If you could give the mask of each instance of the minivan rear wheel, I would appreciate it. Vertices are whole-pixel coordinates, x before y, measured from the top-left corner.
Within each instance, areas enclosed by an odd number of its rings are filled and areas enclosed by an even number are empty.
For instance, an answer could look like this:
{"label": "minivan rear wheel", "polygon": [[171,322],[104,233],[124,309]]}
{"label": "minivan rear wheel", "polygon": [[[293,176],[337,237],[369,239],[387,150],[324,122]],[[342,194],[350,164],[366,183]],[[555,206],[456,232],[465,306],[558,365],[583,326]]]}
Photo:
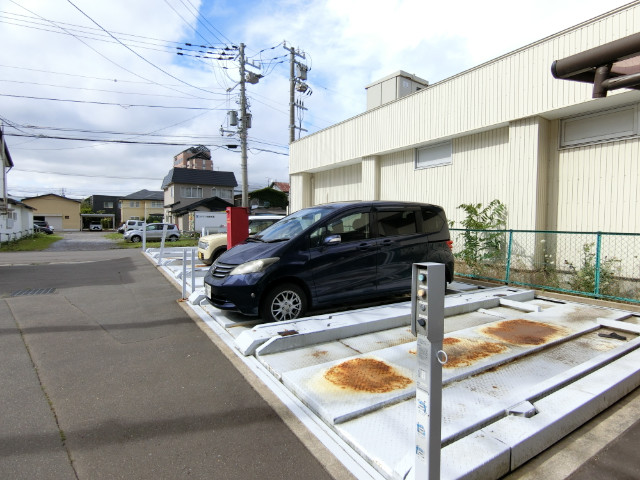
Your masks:
{"label": "minivan rear wheel", "polygon": [[288,283],[277,286],[269,291],[264,300],[261,315],[263,319],[269,322],[276,322],[280,321],[291,320],[302,317],[306,313],[307,305],[307,300],[303,289],[296,285],[291,283]]}

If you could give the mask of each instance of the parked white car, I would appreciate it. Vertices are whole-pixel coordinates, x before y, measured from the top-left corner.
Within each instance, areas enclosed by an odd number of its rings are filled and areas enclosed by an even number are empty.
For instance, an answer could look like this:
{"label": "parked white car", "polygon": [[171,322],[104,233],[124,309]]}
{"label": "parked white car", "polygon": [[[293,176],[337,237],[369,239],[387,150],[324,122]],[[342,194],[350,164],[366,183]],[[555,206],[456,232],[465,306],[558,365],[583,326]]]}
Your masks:
{"label": "parked white car", "polygon": [[[146,225],[146,240],[161,240],[164,226],[166,225],[166,239],[170,241],[177,241],[180,237],[180,231],[177,226],[173,224],[156,223],[152,223]],[[140,229],[126,231],[123,237],[127,241],[137,243],[142,241],[144,232]]]}

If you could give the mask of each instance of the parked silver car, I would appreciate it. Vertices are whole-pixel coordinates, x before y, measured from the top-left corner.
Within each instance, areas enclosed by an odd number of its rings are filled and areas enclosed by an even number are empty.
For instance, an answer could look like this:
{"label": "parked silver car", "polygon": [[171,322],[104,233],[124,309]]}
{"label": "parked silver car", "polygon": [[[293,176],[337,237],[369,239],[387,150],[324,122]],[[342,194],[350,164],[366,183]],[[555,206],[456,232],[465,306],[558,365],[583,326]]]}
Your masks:
{"label": "parked silver car", "polygon": [[[173,224],[156,223],[152,223],[146,225],[146,240],[161,240],[164,226],[166,225],[166,239],[170,241],[177,241],[180,236],[180,231],[177,226]],[[123,238],[127,241],[137,243],[142,241],[144,232],[139,229],[125,231]]]}

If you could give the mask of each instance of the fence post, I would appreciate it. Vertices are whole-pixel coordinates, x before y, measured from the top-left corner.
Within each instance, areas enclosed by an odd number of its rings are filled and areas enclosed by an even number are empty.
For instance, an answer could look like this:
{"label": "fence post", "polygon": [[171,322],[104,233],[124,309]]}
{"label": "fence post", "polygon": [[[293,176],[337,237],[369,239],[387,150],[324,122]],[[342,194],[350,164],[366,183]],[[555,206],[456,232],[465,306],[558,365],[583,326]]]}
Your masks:
{"label": "fence post", "polygon": [[183,252],[182,273],[182,299],[186,299],[186,284],[187,278],[186,280],[187,268],[187,253],[186,248]]}
{"label": "fence post", "polygon": [[510,268],[511,256],[512,248],[513,230],[509,230],[509,236],[507,254],[506,270],[505,283],[509,285],[510,279]]}
{"label": "fence post", "polygon": [[600,294],[600,274],[601,270],[600,266],[601,252],[601,248],[602,232],[597,232],[596,251],[595,265],[594,278],[595,291],[594,292],[595,296]]}
{"label": "fence post", "polygon": [[196,266],[195,259],[195,250],[193,247],[191,250],[191,292],[192,294],[195,290],[195,270]]}

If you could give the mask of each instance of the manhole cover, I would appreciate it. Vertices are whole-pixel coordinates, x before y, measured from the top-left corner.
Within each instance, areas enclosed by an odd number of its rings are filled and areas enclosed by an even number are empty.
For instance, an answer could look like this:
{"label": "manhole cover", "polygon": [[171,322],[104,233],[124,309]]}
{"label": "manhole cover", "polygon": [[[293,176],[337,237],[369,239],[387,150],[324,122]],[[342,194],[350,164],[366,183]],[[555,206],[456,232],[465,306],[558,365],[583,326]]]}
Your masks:
{"label": "manhole cover", "polygon": [[34,295],[43,295],[55,293],[56,289],[54,288],[41,288],[39,289],[24,289],[16,291],[11,294],[11,297],[23,296]]}

